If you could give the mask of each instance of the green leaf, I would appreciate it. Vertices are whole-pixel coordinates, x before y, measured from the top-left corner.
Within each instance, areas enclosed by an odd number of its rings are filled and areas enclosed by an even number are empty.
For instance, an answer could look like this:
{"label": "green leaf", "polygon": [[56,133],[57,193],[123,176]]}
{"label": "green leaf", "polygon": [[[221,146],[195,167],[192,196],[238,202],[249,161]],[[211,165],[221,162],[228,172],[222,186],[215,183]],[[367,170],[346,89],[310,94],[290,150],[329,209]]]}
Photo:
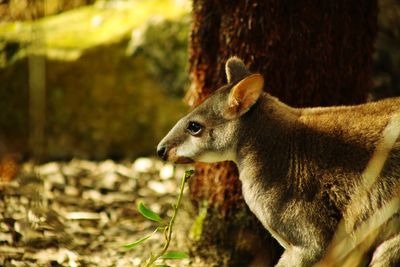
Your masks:
{"label": "green leaf", "polygon": [[189,258],[189,255],[187,253],[183,252],[168,252],[166,253],[159,258],[162,259],[184,259]]}
{"label": "green leaf", "polygon": [[162,218],[156,213],[144,206],[144,205],[141,201],[138,206],[138,211],[146,218],[153,221],[160,222],[162,221]]}
{"label": "green leaf", "polygon": [[169,265],[162,264],[160,265],[154,265],[157,267],[172,267]]}
{"label": "green leaf", "polygon": [[188,170],[186,170],[185,173],[184,177],[185,181],[186,182],[195,172],[194,170],[190,169]]}
{"label": "green leaf", "polygon": [[159,229],[158,227],[157,229],[156,229],[150,234],[134,242],[127,244],[123,245],[123,248],[128,250],[133,248],[139,245],[154,235]]}

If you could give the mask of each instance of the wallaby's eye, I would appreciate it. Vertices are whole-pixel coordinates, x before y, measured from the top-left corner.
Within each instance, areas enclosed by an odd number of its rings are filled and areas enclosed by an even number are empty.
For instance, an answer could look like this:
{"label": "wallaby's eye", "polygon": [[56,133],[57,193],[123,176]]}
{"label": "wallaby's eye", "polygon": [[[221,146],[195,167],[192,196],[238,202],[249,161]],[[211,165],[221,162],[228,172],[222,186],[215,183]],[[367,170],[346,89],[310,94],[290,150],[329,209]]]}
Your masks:
{"label": "wallaby's eye", "polygon": [[190,134],[195,136],[200,134],[203,129],[203,126],[200,124],[194,121],[190,121],[187,127],[187,130]]}

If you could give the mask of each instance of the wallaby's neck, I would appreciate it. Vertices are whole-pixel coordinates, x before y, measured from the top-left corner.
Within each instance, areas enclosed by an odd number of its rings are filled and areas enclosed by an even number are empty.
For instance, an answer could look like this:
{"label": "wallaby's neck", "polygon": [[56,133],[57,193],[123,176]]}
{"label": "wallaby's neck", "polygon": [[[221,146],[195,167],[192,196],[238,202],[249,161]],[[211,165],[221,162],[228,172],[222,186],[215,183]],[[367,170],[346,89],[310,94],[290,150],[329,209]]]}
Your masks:
{"label": "wallaby's neck", "polygon": [[[366,112],[364,107],[334,108],[317,109],[313,111],[309,109],[297,109],[288,106],[268,94],[263,94],[259,100],[252,109],[240,118],[237,149],[237,162],[241,181],[255,179],[264,182],[267,188],[274,184],[284,188],[313,193],[313,186],[317,186],[321,182],[315,179],[329,179],[337,181],[351,174],[353,182],[345,182],[348,188],[342,187],[346,190],[351,188],[366,166],[380,137],[380,129],[384,127],[387,117],[374,120],[375,128],[370,126],[367,120],[361,118],[356,127],[347,127],[350,110],[355,114],[362,114]],[[331,173],[337,173],[334,178]]]}
{"label": "wallaby's neck", "polygon": [[294,154],[295,144],[294,144],[298,118],[301,115],[299,110],[288,106],[268,94],[264,93],[252,109],[241,118],[240,123],[237,152],[237,163],[239,171],[251,169],[251,177],[263,176],[266,182],[278,182],[282,184],[281,177],[288,177],[288,173],[292,168],[291,164],[295,161],[292,157]]}

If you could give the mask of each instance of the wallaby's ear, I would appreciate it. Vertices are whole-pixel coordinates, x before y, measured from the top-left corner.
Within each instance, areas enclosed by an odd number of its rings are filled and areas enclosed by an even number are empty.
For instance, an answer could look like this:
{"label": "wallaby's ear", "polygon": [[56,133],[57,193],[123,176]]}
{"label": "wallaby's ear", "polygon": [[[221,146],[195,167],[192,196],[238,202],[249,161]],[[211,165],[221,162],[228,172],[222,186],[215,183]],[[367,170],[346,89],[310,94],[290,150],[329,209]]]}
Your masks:
{"label": "wallaby's ear", "polygon": [[263,90],[264,82],[262,75],[258,74],[252,74],[242,80],[231,88],[228,98],[227,106],[224,112],[224,117],[227,119],[233,119],[239,117],[248,111],[250,107],[254,105],[260,96]]}
{"label": "wallaby's ear", "polygon": [[227,78],[227,82],[230,83],[238,81],[242,79],[251,74],[249,70],[246,67],[242,60],[237,57],[232,57],[227,60],[225,67],[225,70]]}

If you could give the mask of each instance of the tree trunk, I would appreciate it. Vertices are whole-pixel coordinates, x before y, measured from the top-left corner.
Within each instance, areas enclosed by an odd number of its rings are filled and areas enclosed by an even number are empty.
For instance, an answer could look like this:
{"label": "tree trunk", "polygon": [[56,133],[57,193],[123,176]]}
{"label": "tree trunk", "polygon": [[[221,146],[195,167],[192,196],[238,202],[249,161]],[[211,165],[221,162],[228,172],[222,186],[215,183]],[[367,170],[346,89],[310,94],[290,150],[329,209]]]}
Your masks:
{"label": "tree trunk", "polygon": [[[263,74],[265,78],[266,90],[286,103],[296,107],[307,106],[349,104],[361,103],[366,100],[368,90],[371,86],[372,55],[376,29],[377,3],[373,0],[357,1],[353,0],[323,1],[253,0],[229,1],[193,0],[193,21],[190,52],[190,70],[192,83],[185,100],[192,106],[196,106],[215,90],[225,83],[224,65],[229,56],[236,55],[243,59],[251,70]],[[202,232],[196,236],[195,248],[200,255],[211,257],[213,249],[218,249],[214,254],[219,266],[244,266],[255,253],[254,244],[268,256],[270,265],[276,261],[281,249],[269,236],[247,209],[241,195],[241,187],[236,168],[232,163],[220,163],[212,165],[196,164],[197,174],[191,181],[190,187],[192,201],[199,210],[208,209],[206,218],[202,223]],[[258,240],[258,236],[263,236],[262,240]]]}

